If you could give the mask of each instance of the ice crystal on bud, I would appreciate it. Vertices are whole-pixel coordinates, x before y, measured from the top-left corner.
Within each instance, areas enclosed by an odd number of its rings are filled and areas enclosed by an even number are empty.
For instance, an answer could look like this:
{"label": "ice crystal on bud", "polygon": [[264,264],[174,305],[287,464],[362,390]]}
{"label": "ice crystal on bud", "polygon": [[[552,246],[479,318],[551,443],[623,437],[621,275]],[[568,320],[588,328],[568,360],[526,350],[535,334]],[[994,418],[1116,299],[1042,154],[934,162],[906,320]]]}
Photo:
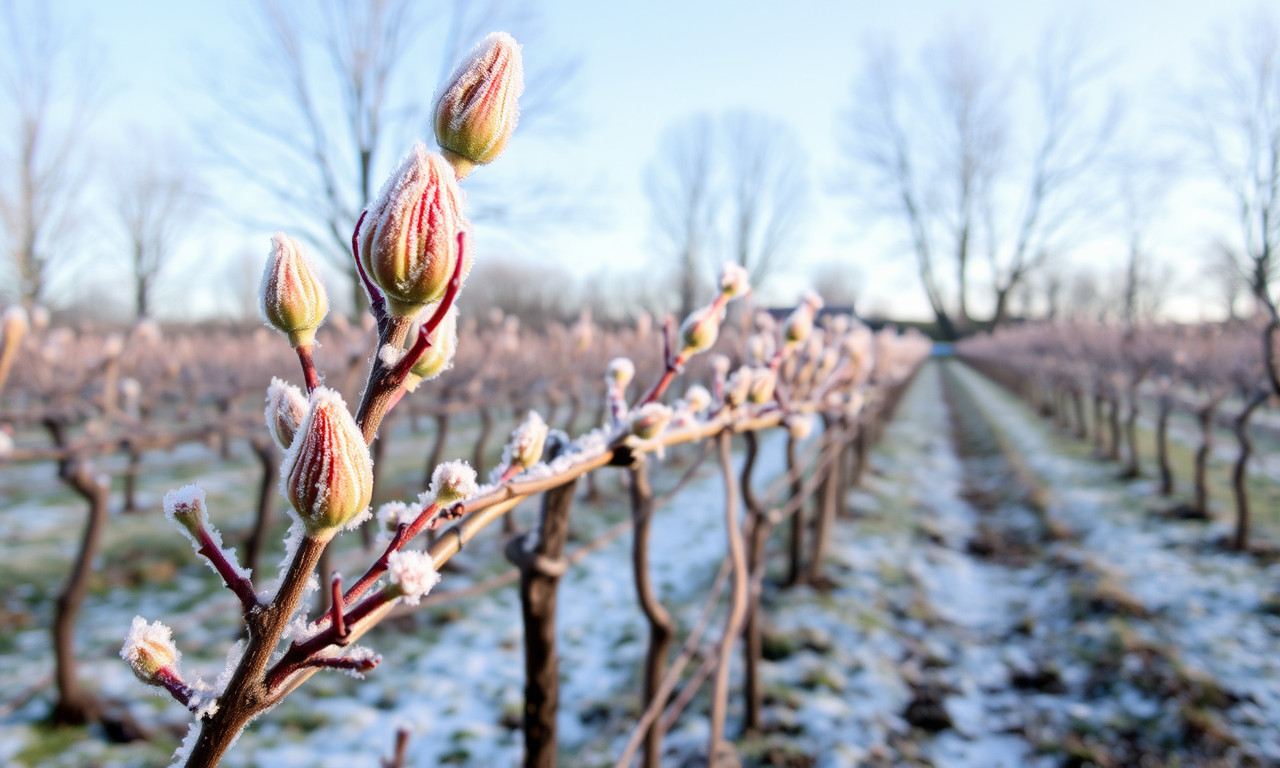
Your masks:
{"label": "ice crystal on bud", "polygon": [[185,529],[193,537],[197,536],[199,530],[205,526],[206,493],[199,485],[191,484],[168,492],[163,496],[163,506],[166,518]]}
{"label": "ice crystal on bud", "polygon": [[340,395],[332,389],[320,387],[312,392],[308,411],[281,465],[282,489],[311,536],[334,533],[365,511],[369,504],[373,485],[372,462],[368,448],[359,429]]}
{"label": "ice crystal on bud", "polygon": [[299,388],[278,378],[273,377],[268,389],[264,415],[267,428],[275,441],[282,449],[288,450],[300,425],[305,418],[308,408],[307,398]]}
{"label": "ice crystal on bud", "polygon": [[707,409],[711,404],[713,398],[711,394],[704,386],[695,384],[688,389],[685,394],[685,399],[691,412],[698,413]]}
{"label": "ice crystal on bud", "polygon": [[713,306],[707,306],[691,312],[682,324],[680,330],[681,341],[683,348],[680,354],[686,358],[694,354],[705,351],[713,345],[717,339],[721,321],[721,315]]}
{"label": "ice crystal on bud", "polygon": [[487,36],[456,69],[436,101],[434,123],[437,140],[446,153],[460,158],[462,162],[455,161],[458,177],[465,177],[473,164],[486,164],[497,158],[508,144],[518,119],[518,100],[524,88],[522,59],[519,46],[509,34],[496,32]]}
{"label": "ice crystal on bud", "polygon": [[387,573],[395,596],[402,597],[408,605],[417,605],[422,597],[427,595],[441,578],[429,553],[417,551],[395,551],[389,556]]}
{"label": "ice crystal on bud", "polygon": [[379,540],[390,540],[397,530],[399,525],[403,523],[410,523],[422,511],[417,505],[410,505],[400,501],[392,501],[382,504],[378,509],[376,515]]}
{"label": "ice crystal on bud", "polygon": [[460,254],[458,234],[471,229],[463,212],[464,199],[451,167],[441,155],[428,151],[424,144],[415,145],[383,187],[377,200],[366,210],[356,235],[360,261],[368,277],[386,296],[389,311],[398,316],[412,317],[425,305],[440,300],[444,295]]}
{"label": "ice crystal on bud", "polygon": [[663,404],[654,402],[646,404],[637,409],[633,415],[631,422],[632,433],[643,440],[649,440],[658,436],[672,420],[674,414],[671,408]]}
{"label": "ice crystal on bud", "polygon": [[327,295],[322,282],[300,242],[282,232],[277,232],[272,238],[272,249],[261,279],[259,295],[262,314],[268,324],[287,335],[293,347],[306,347],[314,344],[315,332],[323,321],[328,311]]}
{"label": "ice crystal on bud", "polygon": [[530,411],[525,421],[514,430],[506,450],[506,464],[526,470],[540,461],[548,431],[548,427],[540,415],[535,411]]}
{"label": "ice crystal on bud", "polygon": [[624,390],[634,377],[635,367],[631,360],[625,357],[616,357],[609,362],[606,374],[606,383],[611,383]]}
{"label": "ice crystal on bud", "polygon": [[748,271],[742,266],[733,262],[725,262],[721,269],[719,281],[722,295],[731,298],[739,297],[747,293],[750,289],[750,281]]}
{"label": "ice crystal on bud", "polygon": [[149,624],[142,616],[135,616],[120,652],[121,657],[127,662],[138,679],[147,684],[158,684],[158,672],[165,668],[173,669],[181,656],[172,640],[171,628],[158,621]]}
{"label": "ice crystal on bud", "polygon": [[428,496],[431,501],[440,505],[447,505],[473,497],[478,492],[477,473],[466,461],[456,460],[441,464],[434,469],[428,490],[422,499],[426,503]]}

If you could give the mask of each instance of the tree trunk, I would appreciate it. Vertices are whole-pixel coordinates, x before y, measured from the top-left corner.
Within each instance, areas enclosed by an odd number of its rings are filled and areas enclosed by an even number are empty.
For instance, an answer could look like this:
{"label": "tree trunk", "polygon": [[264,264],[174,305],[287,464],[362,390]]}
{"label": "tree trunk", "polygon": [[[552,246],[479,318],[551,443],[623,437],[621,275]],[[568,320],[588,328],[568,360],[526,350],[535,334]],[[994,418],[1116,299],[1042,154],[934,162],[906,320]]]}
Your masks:
{"label": "tree trunk", "polygon": [[1168,454],[1168,424],[1172,409],[1172,397],[1167,393],[1162,393],[1159,397],[1156,430],[1156,447],[1160,478],[1160,487],[1159,491],[1162,496],[1171,496],[1175,490],[1175,485]]}
{"label": "tree trunk", "polygon": [[[666,662],[675,624],[670,615],[659,601],[653,586],[648,560],[651,526],[654,509],[653,495],[644,458],[640,456],[630,469],[630,490],[633,531],[632,564],[638,602],[649,624],[650,635],[643,676],[641,712],[650,706],[666,672]],[[653,719],[645,738],[643,764],[644,768],[657,768],[661,763],[663,731],[661,716]]]}
{"label": "tree trunk", "polygon": [[524,634],[526,680],[524,717],[525,753],[524,765],[528,768],[554,768],[557,763],[557,734],[556,721],[559,693],[559,678],[555,628],[558,584],[566,566],[563,555],[569,532],[569,520],[575,484],[572,481],[545,492],[535,545],[531,551],[525,551],[524,536],[514,537],[508,541],[507,555],[521,570],[520,588]]}
{"label": "tree trunk", "polygon": [[717,663],[710,702],[710,729],[708,747],[709,760],[715,761],[718,756],[732,754],[732,748],[724,738],[732,650],[741,630],[741,623],[745,615],[749,582],[743,540],[738,518],[737,490],[733,475],[730,449],[731,433],[724,429],[716,437],[721,472],[724,483],[725,518],[729,557],[732,567],[731,595],[723,633],[717,649]]}
{"label": "tree trunk", "polygon": [[765,549],[770,528],[764,510],[758,502],[751,485],[751,478],[758,453],[758,439],[755,433],[748,432],[744,434],[746,453],[740,480],[741,492],[748,515],[746,562],[749,584],[744,622],[744,640],[743,655],[745,676],[744,681],[745,709],[743,727],[744,734],[758,733],[762,726],[761,716],[763,695],[759,669],[762,658],[762,626],[760,602],[765,565]]}
{"label": "tree trunk", "polygon": [[1128,478],[1136,478],[1141,476],[1141,468],[1138,445],[1137,424],[1140,408],[1138,387],[1139,381],[1134,380],[1129,388],[1128,397],[1128,408],[1125,421],[1125,430],[1128,447],[1128,464],[1124,476]]}
{"label": "tree trunk", "polygon": [[[790,520],[790,534],[788,552],[788,571],[785,586],[796,586],[804,580],[803,559],[804,537],[806,528],[805,505],[801,504],[797,507]],[[797,465],[797,444],[795,439],[789,436],[786,445],[786,464],[792,498],[798,497],[803,487],[803,479]]]}
{"label": "tree trunk", "polygon": [[1201,432],[1201,443],[1195,454],[1195,496],[1193,510],[1206,517],[1209,513],[1209,507],[1207,481],[1207,463],[1212,447],[1213,439],[1212,435],[1213,423],[1219,399],[1214,397],[1196,413]]}
{"label": "tree trunk", "polygon": [[1121,449],[1122,435],[1120,415],[1120,398],[1118,394],[1108,398],[1109,411],[1108,409],[1109,419],[1108,417],[1110,436],[1106,456],[1109,461],[1119,461],[1121,457]]}
{"label": "tree trunk", "polygon": [[1253,413],[1268,398],[1268,392],[1258,391],[1248,400],[1235,420],[1234,427],[1240,450],[1238,457],[1233,469],[1233,487],[1235,495],[1237,518],[1233,547],[1238,551],[1246,551],[1249,547],[1249,533],[1250,517],[1246,481],[1247,465],[1253,449],[1252,441],[1248,433],[1248,422]]}
{"label": "tree trunk", "polygon": [[[808,564],[807,579],[810,584],[818,585],[822,582],[825,554],[831,529],[834,522],[836,502],[837,483],[833,464],[827,466],[816,494],[818,508],[815,520]],[[823,456],[835,447],[838,438],[833,421],[824,417]]]}

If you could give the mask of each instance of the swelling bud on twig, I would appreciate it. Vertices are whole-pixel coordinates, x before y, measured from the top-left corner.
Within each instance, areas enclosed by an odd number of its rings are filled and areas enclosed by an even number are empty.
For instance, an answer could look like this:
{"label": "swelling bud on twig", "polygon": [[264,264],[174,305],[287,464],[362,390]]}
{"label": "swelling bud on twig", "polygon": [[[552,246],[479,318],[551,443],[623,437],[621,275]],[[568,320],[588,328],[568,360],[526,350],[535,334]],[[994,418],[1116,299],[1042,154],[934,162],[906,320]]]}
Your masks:
{"label": "swelling bud on twig", "polygon": [[750,402],[758,405],[767,403],[773,400],[777,381],[776,373],[772,369],[760,367],[751,369],[751,381],[748,396]]}
{"label": "swelling bud on twig", "polygon": [[[411,392],[423,381],[433,379],[451,368],[457,346],[457,306],[453,305],[443,319],[430,335],[430,344],[411,368],[410,375],[405,383],[405,388]],[[406,339],[407,344],[411,346],[417,337],[417,332],[411,332]],[[428,306],[423,312],[424,317],[433,309]]]}
{"label": "swelling bud on twig", "polygon": [[361,432],[339,394],[327,387],[319,387],[311,394],[309,409],[281,465],[283,491],[311,537],[331,535],[363,513],[369,505],[373,486],[372,459]]}
{"label": "swelling bud on twig", "polygon": [[387,560],[388,568],[387,573],[391,585],[388,589],[388,596],[394,598],[403,598],[407,605],[417,605],[422,597],[426,596],[441,578],[430,555],[425,552],[399,550],[391,553]]}
{"label": "swelling bud on twig", "polygon": [[685,359],[695,354],[705,351],[713,346],[718,336],[721,319],[719,310],[714,306],[707,306],[691,312],[682,324],[680,330],[682,349],[680,356]]}
{"label": "swelling bud on twig", "polygon": [[816,313],[824,305],[822,300],[815,292],[807,292],[801,301],[800,305],[789,315],[784,326],[784,338],[788,345],[795,345],[805,342],[812,334]]}
{"label": "swelling bud on twig", "polygon": [[265,423],[275,442],[284,450],[288,450],[292,444],[298,428],[305,418],[308,408],[308,400],[299,388],[280,379],[273,377],[268,389],[265,412]]}
{"label": "swelling bud on twig", "polygon": [[672,420],[673,412],[671,408],[663,404],[654,402],[646,404],[637,409],[632,418],[631,427],[633,434],[643,440],[649,440],[658,436]]}
{"label": "swelling bud on twig", "polygon": [[466,500],[478,493],[477,473],[466,461],[456,460],[440,464],[434,469],[428,490],[421,498],[424,503],[433,503],[443,506]]}
{"label": "swelling bud on twig", "polygon": [[507,466],[526,470],[541,460],[545,442],[548,432],[548,427],[540,415],[534,411],[530,411],[525,421],[512,433],[511,440],[505,450],[508,454]]}
{"label": "swelling bud on twig", "polygon": [[744,267],[733,262],[725,262],[721,269],[719,280],[721,294],[727,298],[735,298],[744,295],[750,291],[749,273]]}
{"label": "swelling bud on twig", "polygon": [[292,347],[309,347],[314,344],[315,332],[323,321],[328,311],[327,295],[322,282],[299,242],[282,232],[277,232],[272,238],[272,250],[263,273],[259,293],[262,315],[268,324],[287,335]]}
{"label": "swelling bud on twig", "polygon": [[487,36],[456,69],[435,103],[434,124],[437,141],[455,170],[458,179],[465,178],[475,165],[489,163],[498,157],[506,147],[518,121],[518,100],[524,88],[522,59],[519,46],[511,36],[501,31]]}
{"label": "swelling bud on twig", "polygon": [[692,413],[698,413],[707,409],[711,404],[713,399],[711,394],[703,385],[695,384],[686,391],[684,398],[689,408]]}
{"label": "swelling bud on twig", "polygon": [[166,517],[189,532],[195,540],[199,539],[200,533],[206,524],[206,494],[198,485],[192,484],[167,492],[163,498],[163,506]]}
{"label": "swelling bud on twig", "polygon": [[749,395],[753,379],[752,370],[744,366],[734,371],[726,382],[724,394],[726,405],[735,408],[745,403]]}
{"label": "swelling bud on twig", "polygon": [[174,670],[181,656],[172,640],[171,629],[158,621],[148,624],[146,620],[140,616],[135,616],[120,652],[121,657],[126,661],[139,680],[150,685],[161,685],[161,670]]}
{"label": "swelling bud on twig", "polygon": [[452,168],[442,156],[428,151],[424,144],[416,144],[384,185],[377,200],[368,208],[356,234],[360,262],[367,276],[385,296],[390,313],[402,317],[413,317],[426,305],[441,300],[445,294],[460,254],[458,233],[470,230],[470,224],[463,213],[464,201]]}
{"label": "swelling bud on twig", "polygon": [[611,360],[606,370],[606,383],[614,386],[623,391],[634,377],[635,371],[634,365],[630,359],[623,357],[618,357]]}

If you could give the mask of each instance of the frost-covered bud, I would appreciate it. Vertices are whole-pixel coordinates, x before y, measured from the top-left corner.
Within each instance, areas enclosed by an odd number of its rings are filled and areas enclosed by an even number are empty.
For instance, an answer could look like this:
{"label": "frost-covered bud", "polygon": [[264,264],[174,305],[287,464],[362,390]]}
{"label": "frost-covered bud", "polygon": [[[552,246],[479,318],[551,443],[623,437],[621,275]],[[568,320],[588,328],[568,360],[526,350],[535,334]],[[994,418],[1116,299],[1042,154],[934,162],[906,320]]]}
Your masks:
{"label": "frost-covered bud", "polygon": [[29,329],[28,315],[22,307],[16,305],[7,308],[0,318],[0,348],[7,349],[16,349],[18,345]]}
{"label": "frost-covered bud", "polygon": [[458,233],[471,230],[463,211],[464,199],[451,167],[441,155],[428,151],[424,144],[416,144],[384,185],[376,201],[366,210],[356,235],[360,261],[368,278],[384,293],[390,313],[403,317],[413,317],[426,305],[440,300],[445,294],[459,257]]}
{"label": "frost-covered bud", "polygon": [[711,307],[707,306],[694,311],[687,317],[681,326],[680,331],[681,341],[683,348],[680,354],[685,358],[707,350],[714,344],[718,336],[721,320],[720,314]]}
{"label": "frost-covered bud", "polygon": [[525,470],[537,463],[541,460],[545,442],[548,432],[548,427],[539,414],[534,411],[530,411],[525,421],[512,433],[511,440],[507,448],[509,452],[509,466],[515,466]]}
{"label": "frost-covered bud", "polygon": [[121,657],[127,662],[138,679],[147,684],[161,685],[159,677],[162,669],[174,670],[181,656],[172,640],[171,628],[158,621],[148,624],[146,620],[140,616],[135,616],[120,652]]}
{"label": "frost-covered bud", "polygon": [[324,320],[328,310],[327,294],[319,276],[300,242],[282,232],[277,232],[272,238],[272,249],[262,276],[259,293],[262,316],[268,324],[287,335],[292,347],[306,347],[314,344],[316,330]]}
{"label": "frost-covered bud", "polygon": [[775,372],[769,368],[760,367],[751,369],[751,381],[748,396],[750,402],[757,405],[769,402],[774,398],[777,378]]}
{"label": "frost-covered bud", "polygon": [[434,125],[437,141],[455,167],[458,178],[464,178],[476,164],[486,164],[497,158],[507,146],[518,120],[518,99],[524,88],[522,59],[519,45],[508,33],[496,32],[487,36],[456,69],[435,103]]}
{"label": "frost-covered bud", "polygon": [[625,357],[618,357],[611,360],[608,365],[605,379],[607,384],[613,385],[620,389],[625,389],[634,378],[635,368],[631,360]]}
{"label": "frost-covered bud", "polygon": [[743,404],[747,399],[751,388],[753,377],[751,370],[744,366],[733,372],[726,384],[724,394],[726,403],[731,407],[736,407]]}
{"label": "frost-covered bud", "polygon": [[746,269],[740,265],[733,262],[725,262],[722,266],[719,278],[720,289],[723,296],[730,298],[740,297],[750,291],[750,284],[749,275]]}
{"label": "frost-covered bud", "polygon": [[797,441],[802,441],[808,438],[812,434],[813,426],[813,420],[811,416],[807,414],[793,414],[788,416],[785,423],[791,438]]}
{"label": "frost-covered bud", "polygon": [[654,402],[646,404],[637,409],[633,415],[631,423],[632,433],[643,440],[649,440],[659,435],[673,419],[673,412],[671,408],[663,404]]}
{"label": "frost-covered bud", "polygon": [[197,485],[191,484],[168,492],[163,497],[163,507],[166,518],[188,531],[194,539],[206,525],[206,493]]}
{"label": "frost-covered bud", "polygon": [[[406,387],[412,391],[420,381],[431,380],[451,368],[457,347],[457,306],[453,305],[430,336],[430,344],[412,368],[410,373],[418,379],[410,386],[406,381]],[[410,343],[417,337],[417,333],[410,333],[406,343]],[[423,314],[433,311],[433,307],[426,307]]]}
{"label": "frost-covered bud", "polygon": [[311,536],[330,535],[366,510],[370,501],[373,483],[372,462],[368,448],[359,429],[340,395],[332,389],[321,386],[312,392],[307,413],[281,465],[283,491]]}
{"label": "frost-covered bud", "polygon": [[426,596],[441,579],[430,553],[408,550],[399,550],[391,553],[388,559],[387,573],[391,585],[388,589],[388,594],[393,598],[402,597],[407,605],[417,605],[422,597]]}
{"label": "frost-covered bud", "polygon": [[284,450],[288,450],[291,446],[298,428],[305,418],[308,408],[307,398],[299,388],[273,376],[268,390],[264,415],[266,425],[276,443]]}
{"label": "frost-covered bud", "polygon": [[789,316],[784,326],[784,338],[790,344],[797,344],[805,342],[813,332],[813,326],[817,311],[822,307],[822,299],[812,292],[808,292],[803,298],[800,304]]}
{"label": "frost-covered bud", "polygon": [[711,404],[713,398],[711,394],[704,386],[695,384],[686,391],[684,399],[693,413],[698,413],[708,408]]}
{"label": "frost-covered bud", "polygon": [[478,493],[477,473],[466,461],[456,460],[438,465],[434,470],[428,490],[421,498],[424,503],[432,502],[444,506],[470,498]]}
{"label": "frost-covered bud", "polygon": [[382,504],[378,509],[375,516],[378,529],[387,534],[395,534],[400,524],[412,522],[420,511],[420,509],[400,501],[393,501]]}

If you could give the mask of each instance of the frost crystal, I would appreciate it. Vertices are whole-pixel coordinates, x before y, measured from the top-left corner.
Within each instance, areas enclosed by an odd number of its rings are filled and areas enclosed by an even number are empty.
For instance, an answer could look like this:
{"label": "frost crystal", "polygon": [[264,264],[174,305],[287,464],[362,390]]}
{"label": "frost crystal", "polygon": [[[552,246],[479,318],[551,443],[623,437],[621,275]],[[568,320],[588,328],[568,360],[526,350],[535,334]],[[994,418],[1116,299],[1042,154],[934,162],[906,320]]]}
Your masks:
{"label": "frost crystal", "polygon": [[606,375],[606,383],[614,383],[620,387],[625,388],[635,376],[635,368],[633,362],[629,359],[625,357],[617,357],[609,362]]}
{"label": "frost crystal", "polygon": [[175,666],[181,656],[172,640],[172,632],[169,627],[158,621],[148,624],[146,620],[140,616],[135,616],[120,652],[121,657],[128,663],[137,677],[145,683],[154,683],[156,674],[162,668]]}
{"label": "frost crystal", "polygon": [[385,344],[379,349],[378,358],[386,368],[393,368],[403,357],[406,351],[389,344]]}
{"label": "frost crystal", "polygon": [[430,555],[424,552],[412,551],[397,551],[392,553],[388,559],[388,576],[391,583],[397,587],[408,605],[417,605],[422,597],[428,594],[441,578]]}
{"label": "frost crystal", "polygon": [[418,505],[411,505],[398,501],[390,501],[380,506],[376,515],[378,531],[378,542],[390,542],[400,523],[409,523],[422,511]]}
{"label": "frost crystal", "polygon": [[448,504],[474,497],[478,491],[476,471],[465,461],[456,460],[441,464],[434,469],[428,491],[419,497],[423,504],[435,503]]}
{"label": "frost crystal", "polygon": [[290,447],[298,428],[305,418],[308,408],[307,398],[299,388],[273,376],[267,392],[266,407],[264,413],[265,422],[274,439],[280,447],[286,450]]}
{"label": "frost crystal", "polygon": [[745,268],[734,262],[726,261],[722,267],[720,275],[720,286],[722,294],[731,298],[743,295],[750,290],[749,274]]}

